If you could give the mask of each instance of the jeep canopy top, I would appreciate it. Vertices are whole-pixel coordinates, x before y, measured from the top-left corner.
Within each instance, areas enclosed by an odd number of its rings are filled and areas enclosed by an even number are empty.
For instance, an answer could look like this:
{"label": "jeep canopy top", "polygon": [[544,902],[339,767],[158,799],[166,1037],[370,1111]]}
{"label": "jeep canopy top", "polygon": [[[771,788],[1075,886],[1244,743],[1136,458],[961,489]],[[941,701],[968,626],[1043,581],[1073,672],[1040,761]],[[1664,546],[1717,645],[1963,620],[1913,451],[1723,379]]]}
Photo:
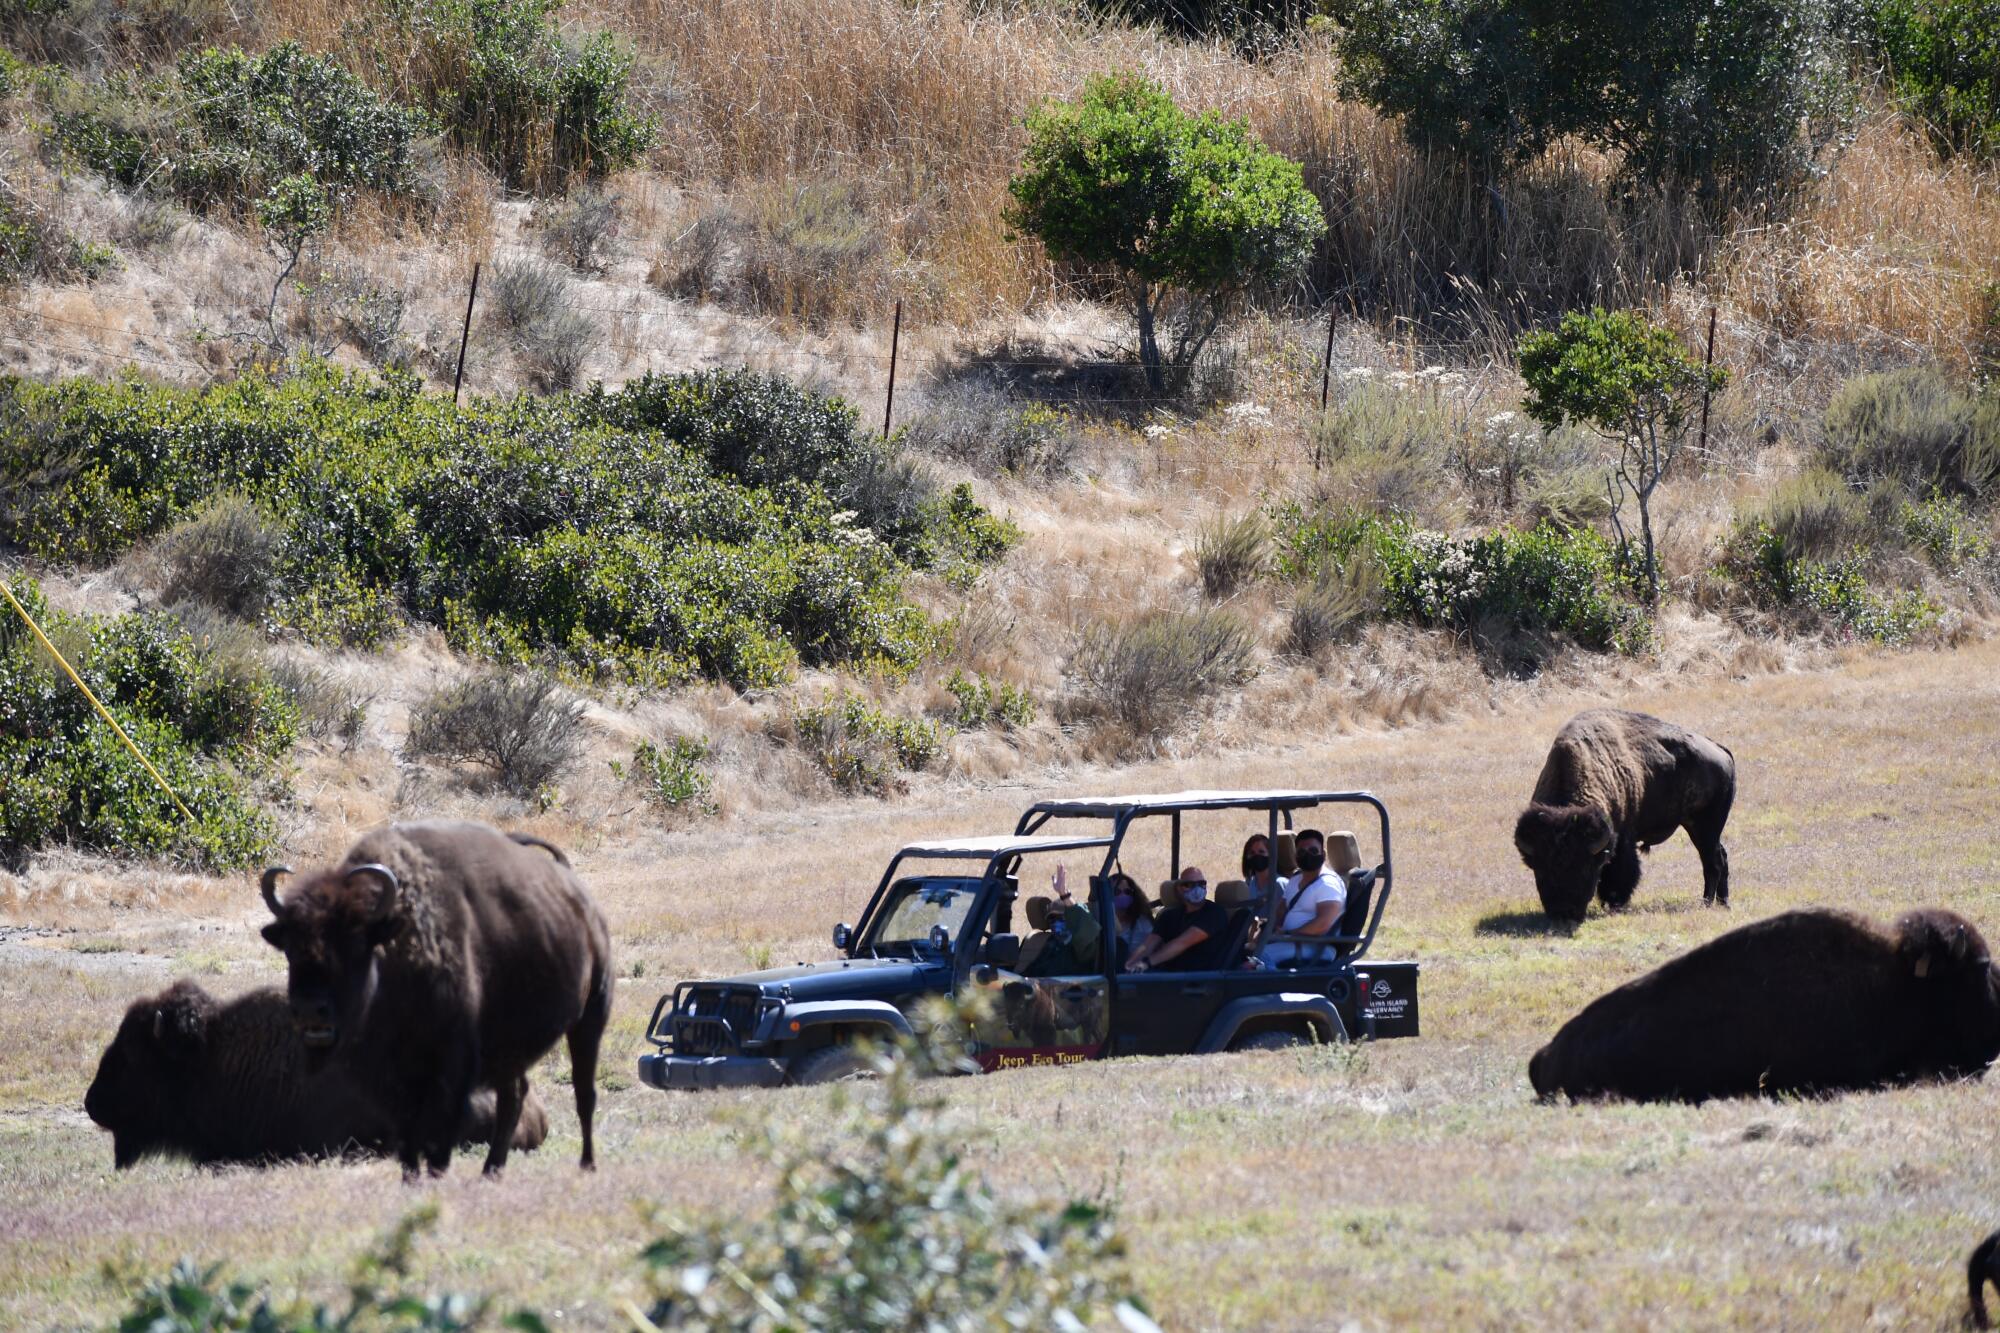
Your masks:
{"label": "jeep canopy top", "polygon": [[1374,801],[1372,794],[1360,791],[1273,790],[1191,790],[1174,793],[1086,798],[1060,798],[1036,802],[1021,819],[1024,832],[1031,821],[1038,827],[1044,820],[1034,816],[1115,818],[1121,816],[1196,810],[1263,809],[1288,811],[1312,807],[1327,801]]}
{"label": "jeep canopy top", "polygon": [[907,844],[900,852],[901,857],[949,859],[994,859],[1039,852],[1061,851],[1111,846],[1110,836],[992,836],[988,835],[945,839]]}

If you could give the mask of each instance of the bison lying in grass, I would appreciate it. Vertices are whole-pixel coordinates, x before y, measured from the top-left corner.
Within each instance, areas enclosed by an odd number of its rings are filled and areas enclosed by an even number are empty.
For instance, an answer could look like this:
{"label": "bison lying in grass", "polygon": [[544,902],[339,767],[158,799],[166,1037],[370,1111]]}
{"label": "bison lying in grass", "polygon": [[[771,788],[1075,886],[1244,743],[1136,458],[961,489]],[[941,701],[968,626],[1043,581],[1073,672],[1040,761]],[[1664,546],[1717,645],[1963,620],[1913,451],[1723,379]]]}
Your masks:
{"label": "bison lying in grass", "polygon": [[1705,901],[1728,906],[1728,858],[1720,838],[1735,796],[1735,764],[1730,751],[1710,739],[1645,714],[1612,710],[1590,710],[1577,714],[1558,732],[1529,804],[1516,823],[1515,844],[1525,864],[1533,871],[1543,910],[1558,920],[1581,921],[1594,893],[1609,909],[1627,906],[1642,874],[1638,855],[1684,828],[1699,853],[1703,869]]}
{"label": "bison lying in grass", "polygon": [[405,1175],[414,1175],[421,1160],[434,1175],[447,1169],[474,1087],[495,1089],[494,1131],[485,1165],[489,1174],[503,1167],[527,1086],[527,1070],[560,1039],[567,1038],[586,1169],[594,1164],[593,1120],[597,1058],[611,1003],[612,965],[607,924],[560,851],[540,841],[461,821],[391,825],[365,834],[337,866],[302,873],[281,901],[275,889],[284,867],[265,871],[262,891],[275,919],[262,932],[288,959],[291,1014],[312,1060],[335,1060],[394,1125]]}
{"label": "bison lying in grass", "polygon": [[[182,1156],[199,1164],[258,1163],[350,1153],[378,1154],[394,1150],[394,1129],[337,1068],[308,1073],[282,990],[264,987],[224,1004],[192,982],[180,982],[164,993],[131,1004],[111,1045],[104,1052],[84,1103],[92,1120],[112,1132],[115,1166],[124,1170],[146,1155]],[[513,1137],[514,1148],[537,1149],[547,1134],[547,1114],[531,1090]],[[459,1132],[462,1143],[485,1143],[492,1132],[494,1094],[481,1090]]]}
{"label": "bison lying in grass", "polygon": [[1530,1081],[1541,1096],[1615,1096],[1644,1101],[1699,1101],[1712,1097],[1866,1089],[1921,1080],[1979,1076],[2000,1053],[2000,981],[1979,931],[1956,913],[1933,909],[1908,912],[1887,930],[1855,914],[1831,910],[1793,911],[1732,931],[1593,1001],[1570,1021],[1529,1062]]}

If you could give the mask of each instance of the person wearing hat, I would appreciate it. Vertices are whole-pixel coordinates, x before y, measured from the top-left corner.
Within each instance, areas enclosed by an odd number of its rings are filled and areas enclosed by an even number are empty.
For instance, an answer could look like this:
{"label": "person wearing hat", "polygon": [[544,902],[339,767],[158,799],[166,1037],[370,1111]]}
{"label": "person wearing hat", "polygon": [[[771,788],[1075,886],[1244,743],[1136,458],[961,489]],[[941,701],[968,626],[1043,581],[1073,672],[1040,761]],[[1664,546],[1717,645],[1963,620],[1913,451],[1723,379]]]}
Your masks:
{"label": "person wearing hat", "polygon": [[1041,904],[1051,936],[1050,942],[1022,972],[1030,977],[1075,976],[1101,972],[1098,953],[1100,927],[1090,908],[1074,901],[1067,885],[1066,866],[1059,865],[1053,878],[1054,899],[1038,898],[1029,900],[1030,924],[1035,926],[1036,904]]}
{"label": "person wearing hat", "polygon": [[1211,970],[1220,964],[1213,956],[1228,938],[1229,912],[1208,899],[1207,875],[1197,866],[1183,868],[1178,883],[1183,906],[1168,909],[1156,915],[1153,933],[1135,950],[1125,969],[1129,973],[1164,969],[1183,971]]}

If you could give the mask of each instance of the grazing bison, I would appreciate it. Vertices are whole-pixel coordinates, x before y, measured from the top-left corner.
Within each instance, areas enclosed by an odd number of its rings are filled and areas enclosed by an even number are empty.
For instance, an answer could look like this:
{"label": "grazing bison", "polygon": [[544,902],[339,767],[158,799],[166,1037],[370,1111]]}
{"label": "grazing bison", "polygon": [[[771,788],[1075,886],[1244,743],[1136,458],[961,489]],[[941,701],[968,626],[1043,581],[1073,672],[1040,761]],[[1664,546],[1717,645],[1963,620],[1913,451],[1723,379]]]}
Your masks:
{"label": "grazing bison", "polygon": [[[378,1154],[394,1149],[394,1128],[337,1067],[309,1074],[282,990],[265,987],[225,1003],[185,980],[163,993],[131,1004],[111,1045],[104,1052],[84,1104],[92,1120],[112,1132],[115,1165],[123,1170],[147,1154],[183,1156],[199,1164],[255,1163],[356,1152]],[[513,1137],[514,1148],[537,1149],[547,1135],[547,1114],[531,1090]],[[493,1130],[494,1095],[481,1089],[459,1134],[461,1143],[485,1143]]]}
{"label": "grazing bison", "polygon": [[1826,1092],[1980,1075],[2000,1052],[2000,980],[1978,929],[1953,912],[1931,909],[1908,912],[1888,931],[1853,913],[1817,909],[1789,912],[1736,929],[1597,999],[1569,1021],[1529,1062],[1530,1081],[1540,1095],[1695,1101],[1724,1096]]}
{"label": "grazing bison", "polygon": [[1514,843],[1533,875],[1545,912],[1559,920],[1582,921],[1593,893],[1610,909],[1627,906],[1642,874],[1638,856],[1684,827],[1701,857],[1705,901],[1728,906],[1728,858],[1720,838],[1735,795],[1735,764],[1728,749],[1702,736],[1642,713],[1590,709],[1571,718],[1558,733],[1528,806],[1517,821]]}
{"label": "grazing bison", "polygon": [[1968,1262],[1968,1291],[1972,1323],[1976,1329],[1986,1330],[1992,1327],[1984,1296],[1984,1288],[1990,1281],[2000,1290],[2000,1231],[1996,1231],[1985,1238],[1973,1251]]}
{"label": "grazing bison", "polygon": [[341,1063],[394,1124],[405,1175],[414,1175],[420,1159],[435,1175],[446,1169],[474,1087],[495,1089],[494,1132],[484,1168],[491,1174],[503,1167],[532,1064],[561,1038],[567,1037],[586,1170],[594,1165],[593,1120],[597,1055],[611,1004],[612,968],[606,922],[559,851],[535,840],[460,821],[390,825],[364,834],[339,865],[300,874],[281,900],[275,891],[283,866],[265,871],[261,888],[274,917],[262,933],[288,960],[290,1009],[311,1060]]}

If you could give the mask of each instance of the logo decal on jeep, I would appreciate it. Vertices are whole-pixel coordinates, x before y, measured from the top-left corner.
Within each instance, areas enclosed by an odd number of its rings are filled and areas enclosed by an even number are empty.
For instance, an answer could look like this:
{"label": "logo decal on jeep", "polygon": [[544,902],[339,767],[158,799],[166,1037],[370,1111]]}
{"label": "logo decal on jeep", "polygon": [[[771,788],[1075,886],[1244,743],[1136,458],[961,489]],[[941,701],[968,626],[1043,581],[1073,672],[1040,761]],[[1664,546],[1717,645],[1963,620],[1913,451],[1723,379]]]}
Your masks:
{"label": "logo decal on jeep", "polygon": [[1375,999],[1385,999],[1391,994],[1392,988],[1385,978],[1379,978],[1374,982],[1370,992]]}

